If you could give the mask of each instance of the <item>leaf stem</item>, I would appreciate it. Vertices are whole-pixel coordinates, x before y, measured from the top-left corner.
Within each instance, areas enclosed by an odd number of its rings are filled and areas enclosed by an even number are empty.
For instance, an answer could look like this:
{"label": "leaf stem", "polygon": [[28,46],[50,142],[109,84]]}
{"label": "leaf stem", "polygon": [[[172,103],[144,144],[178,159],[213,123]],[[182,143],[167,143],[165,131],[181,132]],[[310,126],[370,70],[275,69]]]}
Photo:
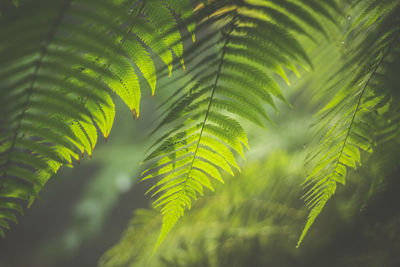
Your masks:
{"label": "leaf stem", "polygon": [[234,25],[237,15],[235,15],[232,19],[230,23],[231,23],[229,30],[226,37],[224,45],[222,49],[221,60],[220,60],[214,83],[212,89],[210,97],[210,101],[207,108],[206,114],[203,121],[200,132],[199,138],[197,142],[192,161],[190,165],[190,168],[188,172],[187,177],[185,181],[185,187],[189,179],[191,171],[192,171],[194,162],[196,158],[197,153],[202,137],[202,136],[206,122],[208,118],[213,101],[213,99],[219,79],[221,72],[225,54],[226,52],[226,48],[230,40],[230,35],[234,29]]}
{"label": "leaf stem", "polygon": [[355,111],[354,112],[351,119],[349,128],[346,134],[346,136],[338,158],[334,168],[331,177],[327,180],[330,181],[334,174],[337,168],[343,153],[345,147],[349,136],[351,132],[352,127],[354,123],[355,118],[360,107],[362,98],[370,82],[375,75],[380,66],[383,62],[385,58],[389,53],[393,46],[396,42],[398,37],[398,35],[397,35],[387,49],[378,62],[370,76],[364,86],[358,99]]}

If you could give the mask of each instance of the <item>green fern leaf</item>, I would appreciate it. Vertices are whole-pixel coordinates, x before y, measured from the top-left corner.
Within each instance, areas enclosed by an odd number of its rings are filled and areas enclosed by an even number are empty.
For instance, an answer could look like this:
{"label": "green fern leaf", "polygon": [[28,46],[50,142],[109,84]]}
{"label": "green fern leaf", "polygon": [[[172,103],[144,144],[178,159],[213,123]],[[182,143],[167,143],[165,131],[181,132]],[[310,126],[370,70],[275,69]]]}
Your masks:
{"label": "green fern leaf", "polygon": [[[133,112],[135,117],[139,116],[141,92],[139,80],[141,74],[149,84],[153,94],[156,88],[156,75],[155,66],[148,47],[165,61],[171,68],[172,51],[182,59],[182,41],[175,27],[178,23],[173,8],[160,1],[107,1],[85,0],[81,1],[63,0],[41,1],[40,6],[34,1],[22,1],[18,8],[11,9],[1,15],[0,22],[0,38],[5,41],[1,43],[0,68],[0,189],[1,205],[7,205],[12,212],[21,212],[17,201],[22,200],[30,205],[48,180],[63,165],[73,166],[74,160],[79,161],[85,152],[91,157],[98,138],[96,125],[107,140],[110,133],[115,114],[115,106],[112,99],[112,91],[116,92]],[[14,216],[0,210],[0,235],[8,228],[8,221],[14,221]],[[191,11],[188,0],[176,5],[187,17]],[[165,15],[169,14],[168,21],[158,19],[157,15]],[[155,11],[154,7],[163,7]],[[174,33],[170,32],[173,27]]]}
{"label": "green fern leaf", "polygon": [[[349,169],[357,169],[362,163],[362,154],[371,153],[376,144],[376,140],[381,130],[379,120],[390,106],[393,99],[393,84],[382,82],[379,87],[387,83],[383,93],[374,86],[381,75],[387,78],[387,62],[392,62],[398,53],[400,33],[398,12],[400,7],[399,1],[389,1],[387,5],[371,1],[367,1],[365,10],[354,22],[352,30],[358,28],[355,35],[359,37],[359,31],[370,28],[369,34],[359,40],[352,40],[357,44],[354,52],[339,73],[353,74],[348,78],[348,83],[337,94],[320,112],[320,123],[321,127],[320,131],[325,133],[315,151],[310,154],[308,161],[313,167],[304,184],[308,191],[304,196],[305,200],[310,211],[307,222],[299,239],[297,246],[301,244],[310,228],[328,201],[335,192],[337,182],[345,186],[346,180],[346,174]],[[377,13],[386,15],[378,21],[373,15]],[[373,17],[375,25],[370,24]],[[372,14],[370,18],[366,18],[368,14]],[[385,6],[385,11],[380,10]],[[362,20],[364,25],[359,25]]]}
{"label": "green fern leaf", "polygon": [[[170,130],[156,141],[157,146],[144,161],[152,161],[151,166],[141,174],[142,180],[158,178],[160,180],[152,186],[148,192],[153,192],[154,207],[159,208],[163,216],[163,224],[155,249],[160,245],[170,230],[183,215],[186,209],[190,209],[193,201],[203,194],[203,186],[213,190],[211,180],[223,182],[223,173],[233,174],[240,169],[235,153],[244,157],[243,146],[248,147],[247,137],[241,123],[246,120],[264,128],[269,118],[265,110],[267,105],[276,109],[275,98],[287,103],[285,98],[271,72],[275,72],[287,80],[284,68],[297,71],[293,64],[299,64],[305,68],[310,67],[311,63],[304,49],[285,27],[309,36],[307,28],[299,26],[298,22],[324,33],[317,18],[309,9],[323,8],[324,12],[329,9],[315,3],[294,4],[288,1],[283,4],[277,1],[272,1],[277,5],[270,5],[263,1],[210,1],[208,5],[200,4],[195,14],[181,24],[190,25],[196,21],[197,36],[195,46],[187,48],[188,56],[185,62],[194,66],[175,81],[170,82],[169,85],[183,81],[183,86],[179,85],[168,101],[172,103],[167,114],[162,120],[154,132],[169,126]],[[276,19],[286,17],[285,23],[280,24],[270,18]]]}

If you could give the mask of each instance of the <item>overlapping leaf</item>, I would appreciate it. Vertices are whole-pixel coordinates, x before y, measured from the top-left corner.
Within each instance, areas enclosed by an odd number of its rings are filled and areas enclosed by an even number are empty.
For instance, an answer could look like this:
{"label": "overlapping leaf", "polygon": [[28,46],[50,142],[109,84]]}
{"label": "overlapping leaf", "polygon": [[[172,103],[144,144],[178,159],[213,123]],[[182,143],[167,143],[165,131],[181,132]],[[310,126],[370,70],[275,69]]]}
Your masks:
{"label": "overlapping leaf", "polygon": [[[355,43],[348,56],[349,59],[335,78],[342,80],[347,76],[348,82],[322,111],[318,120],[319,132],[325,133],[314,152],[310,153],[309,162],[313,167],[305,182],[307,192],[304,197],[310,211],[307,222],[298,242],[299,246],[309,229],[328,201],[336,191],[337,182],[345,186],[346,178],[346,172],[350,169],[355,169],[362,164],[361,158],[363,154],[371,153],[376,143],[376,140],[383,128],[397,128],[398,124],[395,119],[391,122],[382,122],[387,114],[393,114],[393,110],[397,110],[395,103],[397,103],[395,90],[397,83],[392,80],[398,75],[393,73],[392,66],[398,64],[398,56],[400,32],[399,19],[400,1],[365,1],[366,7],[359,17],[355,20],[352,33],[356,38],[350,38],[345,41]],[[360,33],[367,31],[366,36]],[[337,83],[336,87],[341,85],[343,83]]]}
{"label": "overlapping leaf", "polygon": [[182,23],[185,25],[197,22],[196,44],[188,49],[185,61],[188,66],[185,75],[177,78],[174,84],[178,87],[167,103],[172,101],[167,113],[155,131],[163,127],[171,129],[156,142],[157,146],[145,160],[153,162],[150,168],[143,172],[142,179],[158,178],[159,180],[150,190],[155,198],[154,206],[160,209],[163,216],[163,225],[156,247],[159,245],[173,226],[198,197],[202,195],[204,186],[212,190],[212,180],[223,182],[224,173],[232,174],[240,170],[236,158],[237,153],[243,157],[243,146],[249,148],[246,133],[242,125],[242,121],[248,121],[263,128],[269,119],[265,108],[269,106],[276,109],[275,103],[276,99],[287,102],[278,84],[276,74],[287,81],[286,71],[291,70],[297,73],[298,65],[310,70],[312,64],[305,51],[293,34],[295,32],[311,37],[311,33],[324,35],[325,31],[314,11],[320,9],[329,14],[333,14],[337,8],[334,1],[327,1],[323,4],[316,1],[211,1],[207,4],[200,4],[192,18]]}
{"label": "overlapping leaf", "polygon": [[[107,140],[115,117],[115,107],[112,98],[113,91],[121,98],[132,111],[135,117],[139,116],[141,93],[139,79],[143,76],[150,86],[153,95],[156,87],[155,66],[149,50],[156,53],[169,66],[170,72],[172,67],[172,50],[181,59],[182,47],[177,29],[173,33],[169,30],[177,25],[172,8],[161,1],[97,1],[91,0],[77,1],[69,0],[33,1],[21,1],[20,6],[7,9],[0,18],[0,52],[0,194],[1,202],[0,217],[0,234],[3,234],[3,228],[8,228],[8,221],[16,221],[15,213],[22,213],[26,201],[31,203],[48,179],[64,164],[71,165],[73,159],[77,160],[86,153],[91,157],[98,138],[97,127]],[[180,1],[187,4],[175,4],[187,15],[190,11],[186,1]],[[168,20],[156,20],[161,13],[164,17],[169,13]],[[170,49],[172,41],[175,45]]]}

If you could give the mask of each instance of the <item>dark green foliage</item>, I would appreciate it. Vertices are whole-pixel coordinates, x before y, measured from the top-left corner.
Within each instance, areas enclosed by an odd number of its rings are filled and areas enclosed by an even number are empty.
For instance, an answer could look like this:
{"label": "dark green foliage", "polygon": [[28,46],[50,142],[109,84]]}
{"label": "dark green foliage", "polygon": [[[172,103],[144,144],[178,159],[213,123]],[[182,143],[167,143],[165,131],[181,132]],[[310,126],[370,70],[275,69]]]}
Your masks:
{"label": "dark green foliage", "polygon": [[[110,133],[115,113],[112,91],[119,95],[132,112],[138,118],[141,92],[138,77],[143,76],[154,94],[156,84],[155,67],[146,45],[152,49],[169,67],[170,72],[172,67],[173,51],[180,59],[183,53],[178,31],[169,31],[177,24],[169,6],[163,1],[107,1],[93,1],[52,0],[50,1],[24,1],[17,7],[10,7],[0,18],[0,26],[1,51],[0,58],[0,134],[0,194],[2,207],[0,211],[1,228],[8,228],[8,221],[16,221],[14,212],[22,213],[25,200],[30,205],[48,179],[64,164],[71,165],[73,159],[78,160],[86,152],[90,158],[97,141],[97,127],[106,139]],[[191,12],[186,1],[173,5],[182,12]],[[169,49],[172,42],[176,43]]]}
{"label": "dark green foliage", "polygon": [[[312,167],[304,183],[307,192],[304,197],[310,213],[298,245],[335,191],[338,183],[345,185],[347,172],[360,166],[377,145],[387,146],[398,142],[400,114],[399,109],[398,75],[400,52],[400,2],[396,0],[336,1],[300,0],[229,0],[207,1],[149,0],[127,1],[20,0],[3,2],[0,7],[0,70],[0,235],[30,205],[46,182],[63,165],[71,166],[86,154],[91,157],[100,131],[105,139],[109,136],[115,114],[113,94],[117,94],[130,109],[135,119],[140,115],[141,87],[149,87],[153,96],[159,78],[171,77],[173,66],[187,71],[166,83],[175,90],[162,104],[164,115],[153,133],[166,132],[157,140],[145,161],[151,165],[141,175],[142,180],[158,179],[149,190],[155,198],[154,206],[161,210],[163,224],[156,247],[163,241],[167,234],[197,198],[204,194],[204,187],[214,191],[213,180],[223,182],[224,173],[233,175],[241,170],[236,156],[245,157],[244,150],[249,148],[246,126],[250,123],[263,128],[270,119],[270,110],[277,110],[277,100],[290,106],[281,89],[283,82],[290,83],[288,77],[313,68],[306,43],[331,38],[330,29],[342,14],[341,5],[349,2],[356,16],[343,43],[346,61],[338,73],[331,78],[329,97],[335,90],[336,96],[318,113],[316,137],[319,142],[306,161]],[[158,61],[162,61],[162,68],[155,68]]]}
{"label": "dark green foliage", "polygon": [[207,5],[200,5],[189,22],[198,21],[196,42],[193,47],[188,49],[188,56],[199,55],[190,59],[186,59],[186,63],[193,61],[193,66],[185,75],[188,79],[172,98],[167,114],[162,120],[156,130],[165,127],[172,129],[155,143],[162,143],[147,157],[145,161],[155,161],[150,168],[143,172],[142,179],[159,178],[159,180],[150,190],[156,198],[154,206],[161,209],[163,216],[163,224],[156,248],[160,244],[172,227],[197,198],[202,195],[204,187],[213,190],[212,180],[223,182],[222,175],[223,171],[232,175],[239,170],[235,153],[243,156],[243,146],[249,148],[246,133],[241,123],[246,120],[262,128],[269,119],[265,108],[269,106],[276,109],[275,103],[276,99],[287,103],[278,83],[277,73],[284,80],[288,81],[285,71],[291,70],[297,73],[298,66],[308,69],[313,68],[305,50],[293,33],[297,32],[313,39],[313,35],[327,35],[320,21],[319,14],[311,11],[321,10],[326,14],[335,14],[337,7],[334,1],[328,1],[324,4],[317,2],[269,1],[214,1]]}
{"label": "dark green foliage", "polygon": [[[352,44],[347,56],[349,59],[333,79],[336,83],[332,88],[342,88],[328,105],[320,111],[320,116],[318,120],[319,132],[324,132],[323,137],[314,152],[310,154],[308,161],[313,167],[304,184],[308,191],[304,197],[310,212],[308,220],[298,243],[299,246],[307,232],[327,202],[335,192],[337,183],[345,185],[347,172],[349,168],[355,169],[362,164],[361,156],[372,152],[378,139],[382,139],[382,134],[387,136],[383,139],[393,141],[398,138],[397,130],[399,126],[398,118],[398,94],[397,90],[398,76],[395,72],[399,65],[400,34],[400,1],[364,1],[362,13],[356,19],[344,44]],[[366,35],[362,34],[366,31]]]}

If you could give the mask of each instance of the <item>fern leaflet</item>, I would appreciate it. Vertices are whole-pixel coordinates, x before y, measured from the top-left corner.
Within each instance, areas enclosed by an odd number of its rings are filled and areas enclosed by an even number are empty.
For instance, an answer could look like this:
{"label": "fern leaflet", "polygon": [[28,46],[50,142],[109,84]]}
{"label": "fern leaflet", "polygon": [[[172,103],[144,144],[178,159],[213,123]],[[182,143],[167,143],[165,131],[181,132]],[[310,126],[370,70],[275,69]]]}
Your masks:
{"label": "fern leaflet", "polygon": [[[351,29],[364,30],[369,27],[370,33],[359,40],[351,40],[357,43],[355,51],[339,73],[347,72],[352,74],[347,85],[342,88],[335,97],[320,113],[319,125],[325,133],[315,151],[310,154],[308,161],[313,167],[304,184],[308,191],[304,196],[307,206],[310,210],[307,222],[296,247],[300,245],[308,231],[328,201],[335,194],[337,183],[345,185],[348,168],[355,169],[361,165],[361,154],[365,153],[371,153],[376,143],[376,138],[380,130],[377,116],[382,116],[391,104],[390,93],[394,84],[389,84],[387,88],[382,90],[386,93],[379,92],[378,88],[384,85],[374,86],[376,80],[387,72],[385,66],[387,62],[391,62],[399,47],[398,40],[400,31],[398,14],[400,6],[398,1],[389,1],[385,3],[377,3],[377,1],[369,1],[365,10],[355,21]],[[386,16],[378,19],[377,14]]]}
{"label": "fern leaflet", "polygon": [[[163,216],[163,225],[155,249],[159,246],[170,230],[184,213],[186,209],[190,209],[193,201],[203,194],[203,186],[213,190],[212,180],[223,182],[223,173],[234,174],[235,170],[240,171],[235,154],[243,156],[243,146],[248,147],[247,135],[240,121],[248,121],[265,128],[265,122],[269,120],[265,110],[266,106],[275,108],[275,99],[287,102],[276,80],[272,76],[274,72],[287,81],[287,77],[284,68],[298,72],[295,63],[310,69],[311,63],[304,49],[290,31],[300,32],[310,37],[309,28],[318,29],[317,32],[324,34],[323,28],[311,11],[311,4],[288,1],[222,1],[211,1],[208,5],[200,4],[191,19],[182,23],[185,25],[197,22],[196,44],[187,49],[190,60],[186,59],[186,64],[193,64],[183,76],[177,78],[172,84],[183,82],[164,105],[172,101],[169,111],[154,132],[168,125],[173,128],[156,142],[157,146],[145,160],[154,163],[142,173],[142,180],[160,178],[150,190],[156,198],[153,206],[160,209]],[[334,1],[328,1],[329,4],[320,7],[332,13]]]}

